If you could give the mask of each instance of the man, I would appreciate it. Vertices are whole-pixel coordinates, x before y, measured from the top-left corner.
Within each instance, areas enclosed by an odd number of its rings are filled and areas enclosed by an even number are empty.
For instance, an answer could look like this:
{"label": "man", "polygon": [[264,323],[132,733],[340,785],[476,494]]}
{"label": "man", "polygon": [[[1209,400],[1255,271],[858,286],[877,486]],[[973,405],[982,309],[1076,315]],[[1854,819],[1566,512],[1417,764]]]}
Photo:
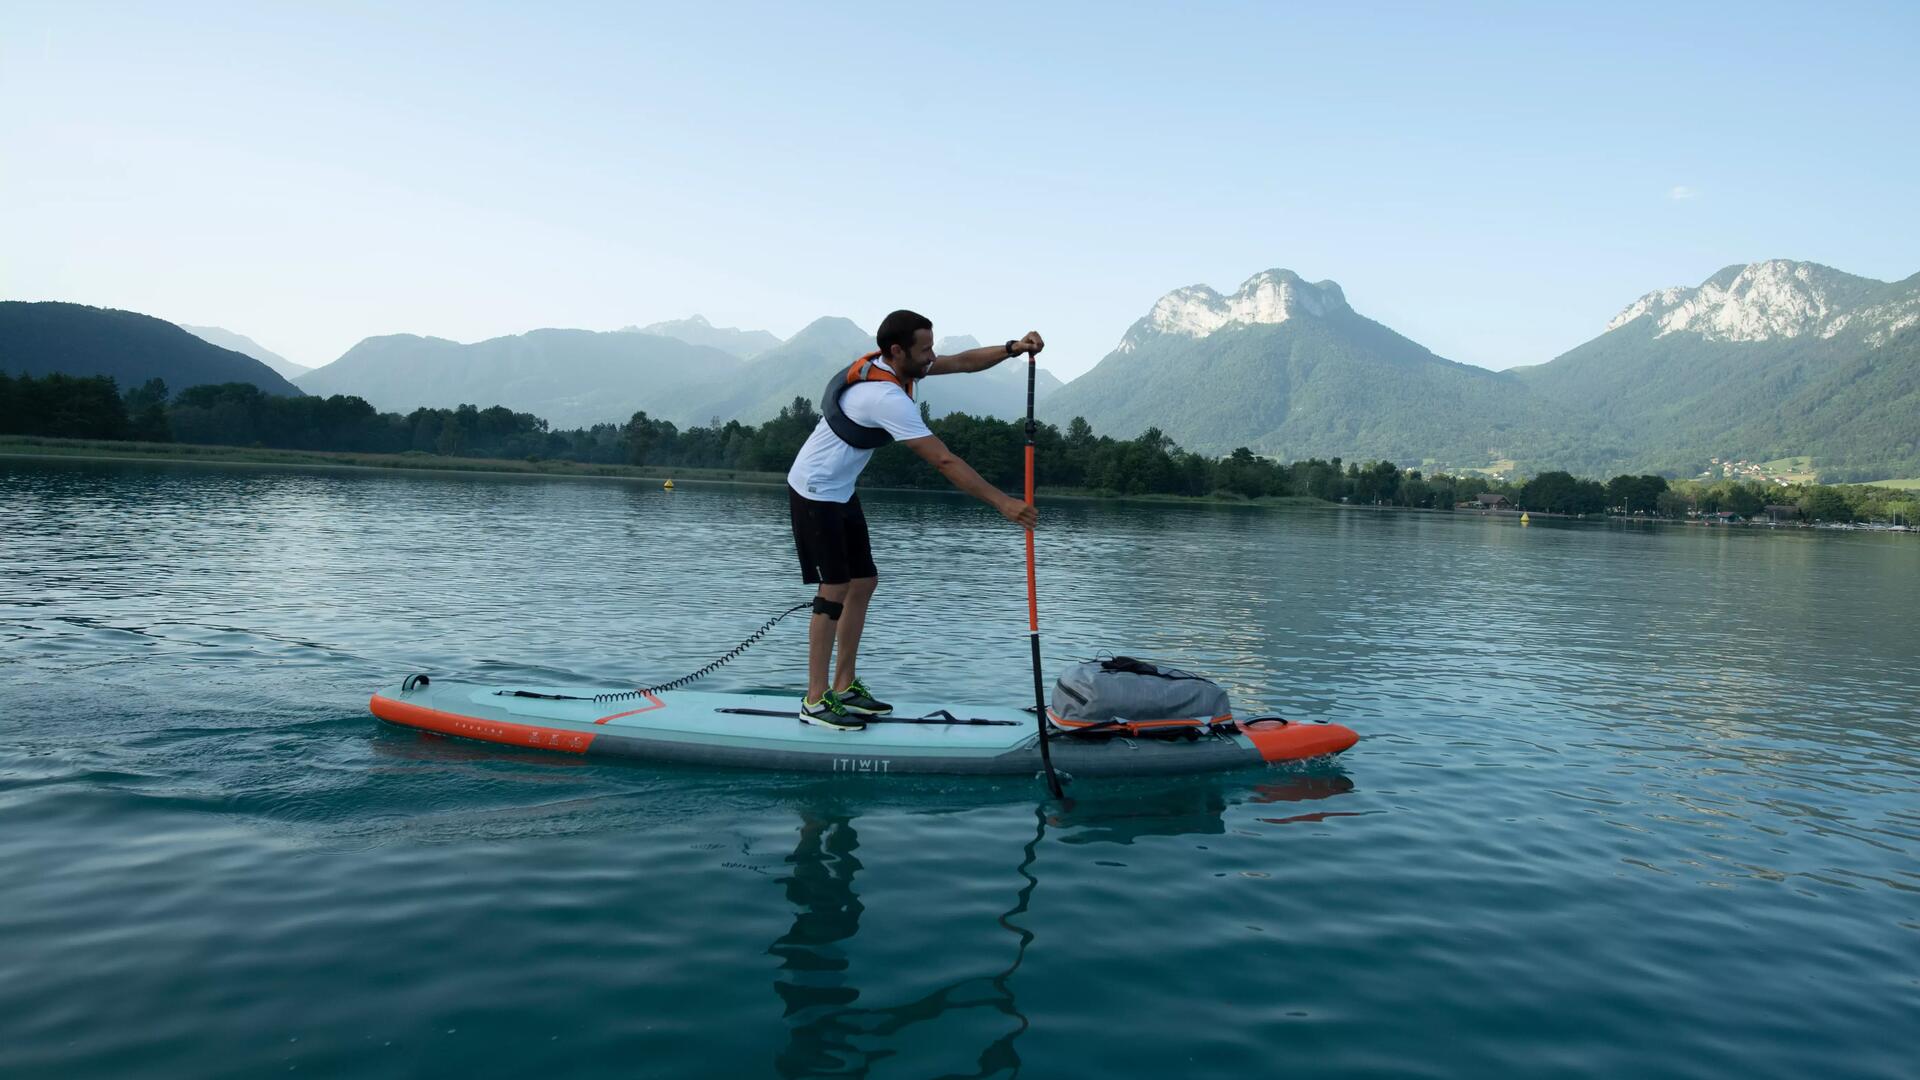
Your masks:
{"label": "man", "polygon": [[[1016,355],[1037,354],[1044,346],[1039,333],[945,357],[934,356],[932,322],[913,312],[900,309],[883,319],[876,334],[877,350],[835,373],[822,402],[822,417],[788,472],[792,527],[804,582],[819,586],[809,627],[808,687],[798,715],[802,722],[841,731],[862,731],[865,716],[887,715],[892,706],[877,699],[856,675],[856,659],[868,606],[878,581],[868,531],[854,484],[876,448],[897,439],[936,468],[959,489],[991,505],[1010,521],[1031,529],[1038,519],[1034,508],[997,490],[950,450],[928,429],[911,397],[915,381],[926,376],[982,371]],[[827,678],[837,643],[839,661],[831,684]]]}

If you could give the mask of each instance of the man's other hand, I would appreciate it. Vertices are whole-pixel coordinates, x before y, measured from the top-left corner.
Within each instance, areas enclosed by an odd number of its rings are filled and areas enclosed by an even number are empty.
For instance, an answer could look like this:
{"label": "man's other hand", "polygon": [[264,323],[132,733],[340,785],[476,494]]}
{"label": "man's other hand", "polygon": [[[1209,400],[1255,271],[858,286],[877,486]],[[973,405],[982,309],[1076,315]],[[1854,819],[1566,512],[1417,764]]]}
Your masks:
{"label": "man's other hand", "polygon": [[1037,508],[1020,500],[1007,497],[997,506],[1001,514],[1010,521],[1030,530],[1037,525]]}

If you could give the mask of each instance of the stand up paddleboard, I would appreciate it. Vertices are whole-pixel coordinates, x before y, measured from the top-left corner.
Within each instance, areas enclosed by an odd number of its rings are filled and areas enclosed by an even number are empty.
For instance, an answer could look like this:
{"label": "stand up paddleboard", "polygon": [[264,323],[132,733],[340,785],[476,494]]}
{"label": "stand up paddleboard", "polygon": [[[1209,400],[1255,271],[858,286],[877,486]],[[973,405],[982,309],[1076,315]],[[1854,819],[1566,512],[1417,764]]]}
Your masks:
{"label": "stand up paddleboard", "polygon": [[[861,774],[964,774],[1033,776],[1044,770],[1034,715],[1020,708],[897,703],[892,717],[870,718],[866,730],[846,733],[800,723],[792,697],[671,690],[652,694],[579,687],[498,687],[413,675],[370,698],[371,712],[388,723],[473,740],[573,754],[712,766]],[[1049,738],[1053,767],[1071,776],[1182,774],[1227,770],[1336,754],[1354,745],[1359,736],[1341,725],[1258,719],[1241,724],[1223,723],[1204,733],[1163,738],[1054,731]]]}
{"label": "stand up paddleboard", "polygon": [[[1063,795],[1059,776],[1144,775],[1212,772],[1338,754],[1357,743],[1357,733],[1337,724],[1300,724],[1271,716],[1236,723],[1220,688],[1197,676],[1128,658],[1102,663],[1101,682],[1138,676],[1213,688],[1204,712],[1178,706],[1189,695],[1119,694],[1120,709],[1100,706],[1062,679],[1060,691],[1076,704],[1048,707],[1042,674],[1033,529],[1025,528],[1028,627],[1035,697],[1033,712],[1010,707],[898,704],[888,717],[866,717],[864,730],[845,731],[803,724],[792,698],[682,690],[743,653],[787,616],[812,607],[811,601],[778,614],[720,659],[671,682],[636,690],[552,687],[496,687],[413,675],[370,699],[371,712],[388,723],[474,740],[577,754],[716,766],[863,774],[921,774],[1044,775],[1055,799]],[[1034,397],[1036,347],[1028,352],[1024,502],[1035,503]]]}

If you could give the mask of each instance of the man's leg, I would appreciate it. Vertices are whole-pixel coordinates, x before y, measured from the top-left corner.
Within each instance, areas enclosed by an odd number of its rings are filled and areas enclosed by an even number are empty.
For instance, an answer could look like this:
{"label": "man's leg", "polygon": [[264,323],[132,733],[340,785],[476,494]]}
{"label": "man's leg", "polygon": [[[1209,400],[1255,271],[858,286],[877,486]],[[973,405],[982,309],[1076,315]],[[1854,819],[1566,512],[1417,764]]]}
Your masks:
{"label": "man's leg", "polygon": [[856,677],[855,664],[868,606],[877,585],[877,575],[852,579],[845,588],[844,608],[837,629],[838,661],[832,686],[836,692],[844,691]]}
{"label": "man's leg", "polygon": [[849,583],[836,584],[820,584],[818,591],[815,611],[809,623],[809,647],[808,668],[809,680],[806,701],[817,702],[828,689],[828,673],[835,641],[837,619],[819,610],[821,600],[838,607],[846,604],[850,590]]}

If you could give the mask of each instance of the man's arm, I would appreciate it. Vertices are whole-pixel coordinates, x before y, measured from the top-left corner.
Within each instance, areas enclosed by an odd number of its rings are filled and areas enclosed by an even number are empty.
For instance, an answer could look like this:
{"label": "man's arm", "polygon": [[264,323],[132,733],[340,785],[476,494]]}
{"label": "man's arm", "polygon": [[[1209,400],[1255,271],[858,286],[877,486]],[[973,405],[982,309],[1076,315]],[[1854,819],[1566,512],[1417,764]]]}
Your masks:
{"label": "man's arm", "polygon": [[969,465],[951,452],[936,435],[903,440],[904,444],[932,465],[958,489],[990,505],[1010,521],[1028,528],[1033,528],[1037,521],[1037,512],[1035,508],[1000,491],[987,482]]}
{"label": "man's arm", "polygon": [[927,376],[956,373],[975,372],[988,369],[1013,356],[1039,352],[1045,346],[1036,330],[1013,343],[1013,351],[1010,355],[1005,344],[985,346],[949,356],[936,357],[927,370]]}

